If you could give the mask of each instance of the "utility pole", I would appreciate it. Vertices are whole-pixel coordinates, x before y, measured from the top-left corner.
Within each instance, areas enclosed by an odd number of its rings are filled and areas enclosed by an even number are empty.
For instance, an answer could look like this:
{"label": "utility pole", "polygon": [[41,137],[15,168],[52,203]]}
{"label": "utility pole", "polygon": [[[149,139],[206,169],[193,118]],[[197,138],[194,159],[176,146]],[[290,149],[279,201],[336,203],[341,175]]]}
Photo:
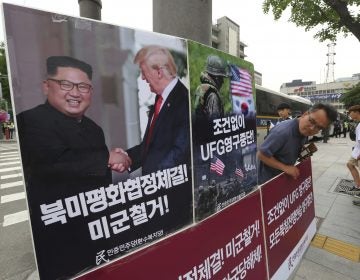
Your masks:
{"label": "utility pole", "polygon": [[80,16],[83,17],[99,20],[101,20],[101,14],[102,4],[101,0],[78,0],[78,2],[80,10]]}
{"label": "utility pole", "polygon": [[170,35],[181,37],[188,39],[194,40],[206,45],[211,46],[212,13],[212,0],[153,0],[153,31]]}

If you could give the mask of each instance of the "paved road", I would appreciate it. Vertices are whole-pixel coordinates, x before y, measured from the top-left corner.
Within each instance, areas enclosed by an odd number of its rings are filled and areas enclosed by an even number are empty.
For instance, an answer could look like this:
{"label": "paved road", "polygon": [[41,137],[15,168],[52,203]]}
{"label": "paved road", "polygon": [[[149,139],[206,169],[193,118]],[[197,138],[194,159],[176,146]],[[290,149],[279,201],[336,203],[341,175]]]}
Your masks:
{"label": "paved road", "polygon": [[22,180],[21,165],[17,144],[16,142],[0,142],[0,253],[0,280],[20,280],[27,279],[36,269],[31,236],[23,182]]}

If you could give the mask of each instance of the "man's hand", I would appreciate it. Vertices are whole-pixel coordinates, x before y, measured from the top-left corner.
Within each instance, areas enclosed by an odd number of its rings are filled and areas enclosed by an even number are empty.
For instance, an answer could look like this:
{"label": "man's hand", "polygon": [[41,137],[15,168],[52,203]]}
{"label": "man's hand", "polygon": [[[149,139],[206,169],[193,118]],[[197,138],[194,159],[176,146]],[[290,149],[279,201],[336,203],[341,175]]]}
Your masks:
{"label": "man's hand", "polygon": [[111,149],[108,164],[108,165],[113,171],[120,172],[120,173],[126,171],[132,163],[132,162],[130,158],[126,152],[122,149],[120,148],[116,148],[112,150]]}
{"label": "man's hand", "polygon": [[295,166],[291,166],[289,165],[285,167],[283,171],[288,175],[292,177],[295,180],[299,177],[300,173],[299,169]]}
{"label": "man's hand", "polygon": [[299,169],[295,166],[289,165],[287,165],[281,162],[274,157],[269,157],[264,154],[260,151],[259,150],[257,155],[260,160],[265,164],[275,169],[281,170],[282,171],[286,174],[290,176],[294,179],[296,180],[299,177],[300,173]]}

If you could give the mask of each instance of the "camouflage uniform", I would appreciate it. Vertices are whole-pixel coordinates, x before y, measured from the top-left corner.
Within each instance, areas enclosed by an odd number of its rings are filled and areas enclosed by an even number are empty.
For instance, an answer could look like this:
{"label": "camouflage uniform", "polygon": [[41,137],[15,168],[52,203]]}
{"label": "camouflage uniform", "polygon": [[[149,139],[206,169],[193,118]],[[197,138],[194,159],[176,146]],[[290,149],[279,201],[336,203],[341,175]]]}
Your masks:
{"label": "camouflage uniform", "polygon": [[195,95],[196,97],[195,102],[196,114],[197,116],[201,115],[206,117],[208,119],[212,118],[222,117],[224,113],[223,109],[223,105],[220,97],[220,93],[216,86],[215,82],[210,75],[206,72],[202,72],[200,79],[201,83],[196,90]]}
{"label": "camouflage uniform", "polygon": [[222,117],[224,113],[223,105],[220,96],[220,89],[223,83],[223,78],[228,76],[227,71],[227,66],[225,62],[219,57],[214,55],[210,55],[207,59],[205,70],[201,74],[200,79],[201,83],[196,90],[195,95],[196,96],[195,103],[195,111],[197,117],[206,117],[207,119],[214,118]]}

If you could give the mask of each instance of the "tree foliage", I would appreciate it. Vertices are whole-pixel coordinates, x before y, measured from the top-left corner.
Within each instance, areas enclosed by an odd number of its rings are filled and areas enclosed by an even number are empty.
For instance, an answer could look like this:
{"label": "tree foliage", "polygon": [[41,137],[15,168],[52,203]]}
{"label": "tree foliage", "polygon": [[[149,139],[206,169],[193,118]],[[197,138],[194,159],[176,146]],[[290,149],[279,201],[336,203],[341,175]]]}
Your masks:
{"label": "tree foliage", "polygon": [[344,102],[345,107],[348,108],[354,105],[360,105],[360,83],[358,83],[358,84],[348,91],[342,94],[341,98],[340,96],[340,100],[343,104]]}
{"label": "tree foliage", "polygon": [[314,37],[318,39],[322,42],[326,40],[335,41],[338,34],[343,34],[345,37],[351,33],[360,41],[360,0],[264,0],[263,5],[263,11],[267,14],[271,9],[275,19],[278,20],[282,15],[285,10],[289,8],[291,11],[291,15],[289,21],[294,23],[298,26],[304,26],[306,31],[317,28],[317,31]]}
{"label": "tree foliage", "polygon": [[2,90],[3,98],[3,99],[7,101],[7,103],[9,106],[11,102],[9,85],[8,78],[7,67],[5,51],[5,46],[4,42],[0,42],[0,81]]}

